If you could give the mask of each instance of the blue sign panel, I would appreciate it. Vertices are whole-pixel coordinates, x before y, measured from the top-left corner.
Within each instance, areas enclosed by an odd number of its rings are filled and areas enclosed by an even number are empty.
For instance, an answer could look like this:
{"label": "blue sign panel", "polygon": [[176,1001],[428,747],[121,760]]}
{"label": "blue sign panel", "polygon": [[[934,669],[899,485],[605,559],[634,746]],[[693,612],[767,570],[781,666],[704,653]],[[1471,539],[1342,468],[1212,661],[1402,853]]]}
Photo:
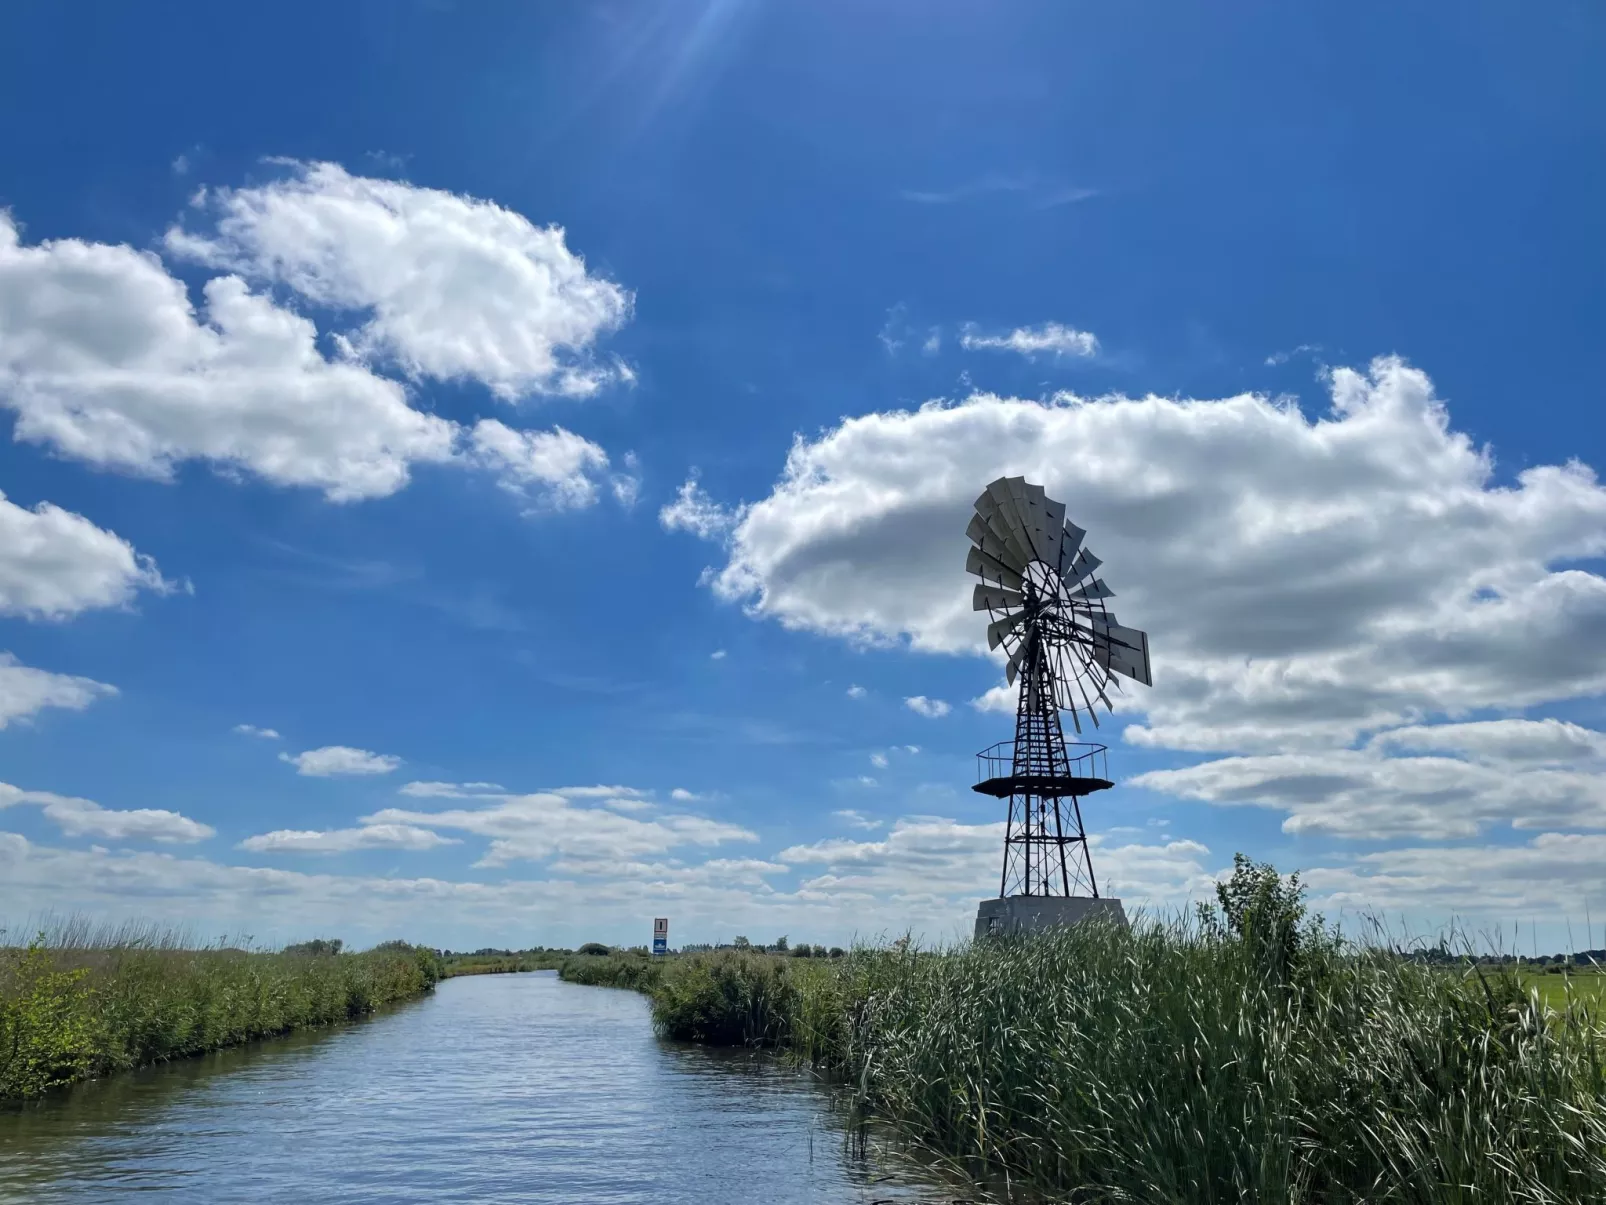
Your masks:
{"label": "blue sign panel", "polygon": [[654,937],[653,946],[653,954],[660,955],[667,953],[667,937]]}

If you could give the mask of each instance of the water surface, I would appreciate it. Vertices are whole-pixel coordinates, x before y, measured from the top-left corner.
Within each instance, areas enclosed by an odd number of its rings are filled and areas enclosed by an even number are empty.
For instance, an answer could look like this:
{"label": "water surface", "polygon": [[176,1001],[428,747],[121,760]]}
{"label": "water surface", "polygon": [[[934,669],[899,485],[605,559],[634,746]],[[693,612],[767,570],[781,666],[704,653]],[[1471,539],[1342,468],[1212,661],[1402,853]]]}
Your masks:
{"label": "water surface", "polygon": [[911,1164],[874,1149],[864,1158],[849,1151],[828,1092],[812,1078],[761,1058],[663,1042],[652,1034],[644,999],[632,992],[563,984],[550,972],[449,979],[431,996],[364,1022],[112,1077],[0,1113],[0,1203],[263,1202],[329,1203],[554,1202],[819,1205],[952,1200]]}

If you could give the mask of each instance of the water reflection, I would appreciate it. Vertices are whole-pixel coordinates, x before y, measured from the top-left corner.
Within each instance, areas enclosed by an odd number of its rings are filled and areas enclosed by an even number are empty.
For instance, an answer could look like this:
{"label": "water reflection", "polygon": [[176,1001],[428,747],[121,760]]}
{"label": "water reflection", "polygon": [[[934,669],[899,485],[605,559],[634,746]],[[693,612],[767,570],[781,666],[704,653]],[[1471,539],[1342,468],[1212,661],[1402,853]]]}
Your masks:
{"label": "water reflection", "polygon": [[773,1202],[783,1205],[952,1200],[930,1176],[901,1160],[852,1154],[828,1095],[810,1078],[748,1055],[661,1043],[651,1033],[643,1000],[632,993],[562,984],[550,973],[449,980],[433,996],[360,1024],[220,1053],[87,1085],[0,1115],[0,1202],[125,1202],[131,1195],[171,1202],[620,1202]]}

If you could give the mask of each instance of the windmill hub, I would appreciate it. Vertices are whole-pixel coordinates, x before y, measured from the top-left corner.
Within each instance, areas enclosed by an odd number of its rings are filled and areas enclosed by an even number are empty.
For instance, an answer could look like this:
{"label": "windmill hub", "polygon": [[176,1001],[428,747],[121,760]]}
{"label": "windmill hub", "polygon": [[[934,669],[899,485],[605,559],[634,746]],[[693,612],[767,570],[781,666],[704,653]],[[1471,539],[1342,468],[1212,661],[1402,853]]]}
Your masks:
{"label": "windmill hub", "polygon": [[1056,570],[1044,561],[1035,559],[1026,565],[1023,576],[1026,605],[1030,610],[1039,611],[1055,598],[1060,583]]}
{"label": "windmill hub", "polygon": [[1119,624],[1104,603],[1114,592],[1094,572],[1102,562],[1081,544],[1086,531],[1065,520],[1065,506],[1047,497],[1042,487],[1007,476],[991,483],[977,500],[967,533],[972,542],[965,568],[981,579],[973,593],[973,608],[989,612],[988,648],[1005,650],[1007,683],[1019,686],[1015,737],[979,753],[976,791],[1010,802],[999,898],[983,902],[978,912],[977,935],[1072,923],[1092,914],[1125,921],[1120,901],[1101,896],[1091,862],[1080,800],[1110,786],[1103,744],[1066,743],[1061,717],[1068,715],[1078,736],[1085,718],[1098,728],[1098,704],[1111,711],[1110,690],[1119,688],[1114,674],[1151,685],[1147,634]]}

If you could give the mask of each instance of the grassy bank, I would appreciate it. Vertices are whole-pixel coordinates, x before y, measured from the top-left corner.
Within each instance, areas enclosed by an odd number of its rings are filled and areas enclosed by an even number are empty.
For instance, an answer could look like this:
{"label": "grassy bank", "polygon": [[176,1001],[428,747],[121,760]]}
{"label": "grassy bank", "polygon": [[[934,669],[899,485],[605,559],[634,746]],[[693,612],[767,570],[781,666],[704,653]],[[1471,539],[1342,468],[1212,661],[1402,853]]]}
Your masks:
{"label": "grassy bank", "polygon": [[37,940],[26,947],[0,946],[0,1100],[30,1097],[63,1084],[302,1029],[360,1017],[385,1004],[422,994],[441,977],[435,952],[395,941],[365,952],[253,952],[220,948],[186,948],[165,935],[146,933],[103,942]]}
{"label": "grassy bank", "polygon": [[558,969],[569,955],[567,951],[546,951],[542,950],[487,954],[447,954],[441,960],[441,979],[473,975],[514,973]]}
{"label": "grassy bank", "polygon": [[1055,1196],[1083,1201],[1440,1202],[1574,1202],[1606,1200],[1606,1044],[1590,1004],[1571,999],[1549,1012],[1514,974],[1445,971],[1346,942],[1301,918],[1297,890],[1262,876],[1218,911],[1126,931],[1090,925],[1031,940],[984,943],[944,952],[862,949],[831,963],[725,953],[668,959],[644,985],[663,1033],[700,1041],[776,1045],[836,1075],[862,1108],[983,1177],[1000,1175]]}

